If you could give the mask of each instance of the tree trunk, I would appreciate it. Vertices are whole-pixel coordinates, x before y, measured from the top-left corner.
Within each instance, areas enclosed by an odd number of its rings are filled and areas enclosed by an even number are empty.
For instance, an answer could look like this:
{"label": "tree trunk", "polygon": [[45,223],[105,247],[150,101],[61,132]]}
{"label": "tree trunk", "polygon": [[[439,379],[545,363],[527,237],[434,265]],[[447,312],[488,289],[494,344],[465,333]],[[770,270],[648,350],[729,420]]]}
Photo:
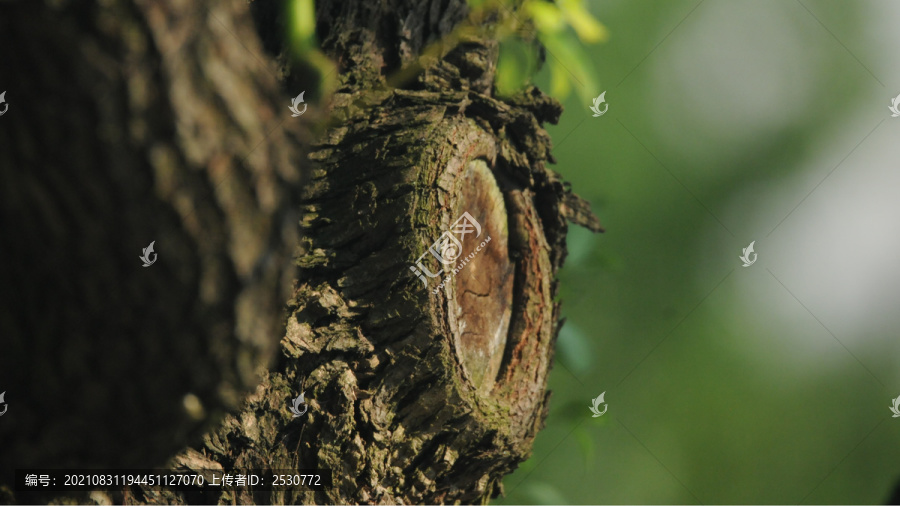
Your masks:
{"label": "tree trunk", "polygon": [[[11,483],[11,469],[30,467],[152,467],[164,464],[183,469],[332,469],[334,486],[323,491],[223,491],[199,497],[138,487],[91,497],[131,502],[408,503],[481,502],[499,493],[499,480],[527,457],[549,407],[546,383],[559,324],[556,275],[565,256],[566,218],[600,229],[585,205],[549,170],[550,140],[540,123],[557,121],[562,107],[533,87],[507,101],[492,96],[497,47],[490,28],[512,14],[501,7],[488,22],[472,19],[463,0],[317,1],[317,29],[326,53],[339,63],[341,84],[325,115],[311,108],[300,118],[291,118],[287,98],[316,85],[261,48],[280,48],[278,5],[270,0],[252,4],[262,42],[244,1],[231,0],[200,7],[187,2],[109,0],[85,7],[64,2],[20,2],[0,7],[2,45],[18,49],[1,63],[11,109],[0,119],[4,246],[0,285],[14,303],[0,310],[6,366],[0,372],[10,411],[0,420],[3,483]],[[137,256],[153,240],[160,260],[145,269]],[[294,419],[287,407],[303,391],[310,410]],[[45,496],[17,494],[6,488],[7,500],[43,501]],[[456,26],[477,21],[482,30],[454,31]],[[325,126],[315,140],[305,125]]]}

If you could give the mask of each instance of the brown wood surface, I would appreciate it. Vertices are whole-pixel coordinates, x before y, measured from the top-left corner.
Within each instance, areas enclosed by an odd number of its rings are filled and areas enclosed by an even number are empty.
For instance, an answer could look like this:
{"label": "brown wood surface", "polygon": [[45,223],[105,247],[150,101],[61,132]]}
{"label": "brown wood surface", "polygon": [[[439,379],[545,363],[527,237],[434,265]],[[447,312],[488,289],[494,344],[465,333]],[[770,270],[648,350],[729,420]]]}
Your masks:
{"label": "brown wood surface", "polygon": [[[315,89],[315,78],[288,64],[277,29],[283,22],[277,2],[232,0],[208,3],[107,0],[100,2],[16,2],[0,5],[0,44],[17,50],[3,53],[0,75],[9,76],[10,113],[0,119],[0,169],[4,261],[0,263],[0,289],[11,303],[0,310],[8,414],[0,420],[0,500],[42,502],[53,497],[12,493],[9,469],[29,467],[138,467],[290,469],[329,468],[336,486],[326,491],[225,491],[198,496],[143,488],[69,496],[75,500],[141,503],[435,503],[484,501],[500,492],[499,481],[527,457],[548,409],[547,381],[560,322],[556,275],[565,257],[566,218],[599,230],[595,217],[549,167],[551,142],[541,123],[557,121],[562,107],[533,86],[506,100],[492,95],[498,45],[490,27],[512,13],[504,9],[473,22],[463,0],[317,1],[317,29],[325,52],[338,63],[339,88],[327,103],[314,104],[298,119],[286,107],[301,89]],[[466,212],[481,226],[481,236],[464,236],[459,260],[444,264],[445,276],[422,282],[410,268]],[[294,419],[287,406],[302,390],[310,410]],[[144,269],[137,257],[155,239],[157,263]],[[478,30],[453,30],[477,22]]]}

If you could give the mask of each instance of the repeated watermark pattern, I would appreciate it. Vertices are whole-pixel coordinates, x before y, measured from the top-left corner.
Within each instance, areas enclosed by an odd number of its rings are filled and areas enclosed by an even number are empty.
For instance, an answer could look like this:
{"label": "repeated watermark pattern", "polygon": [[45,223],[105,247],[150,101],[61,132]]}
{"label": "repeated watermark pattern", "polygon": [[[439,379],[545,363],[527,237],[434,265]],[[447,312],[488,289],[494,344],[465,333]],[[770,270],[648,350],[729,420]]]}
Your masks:
{"label": "repeated watermark pattern", "polygon": [[891,106],[888,107],[892,114],[891,117],[900,117],[900,94],[899,94],[891,100]]}
{"label": "repeated watermark pattern", "polygon": [[292,414],[292,418],[296,418],[300,417],[307,412],[308,407],[306,403],[304,398],[305,392],[301,392],[299,396],[292,400],[291,405],[289,408]]}
{"label": "repeated watermark pattern", "polygon": [[890,409],[892,413],[893,413],[892,418],[896,418],[900,417],[900,395],[896,398],[892,399],[892,406],[890,406]]}
{"label": "repeated watermark pattern", "polygon": [[[139,258],[143,263],[142,267],[148,267],[154,263],[157,259],[158,255],[154,251],[154,247],[155,241],[152,241],[148,247],[142,249],[142,254]],[[153,254],[152,259],[150,258]]]}
{"label": "repeated watermark pattern", "polygon": [[[603,91],[600,95],[593,100],[593,104],[590,108],[593,113],[593,117],[599,117],[605,114],[609,108],[609,104],[606,102],[605,97],[606,91]],[[604,109],[600,109],[601,104],[605,105]]]}
{"label": "repeated watermark pattern", "polygon": [[[304,98],[305,90],[293,99],[290,107],[289,105],[289,109],[292,113],[292,117],[298,117],[307,111],[307,105],[308,104],[304,103]],[[298,109],[299,104],[303,104],[303,109],[301,110]]]}
{"label": "repeated watermark pattern", "polygon": [[[608,406],[605,402],[604,398],[606,393],[605,391],[597,397],[593,399],[591,404],[589,408],[592,413],[592,417],[597,417],[601,416],[607,412]],[[603,403],[603,411],[599,411],[599,406]]]}
{"label": "repeated watermark pattern", "polygon": [[[699,308],[712,293],[716,291],[734,271],[733,269],[689,311],[651,350],[620,380],[619,385],[642,363],[695,311]],[[640,139],[619,121],[620,125],[710,214],[728,233],[734,235],[707,205],[703,202],[671,171],[647,147]],[[881,125],[880,121],[868,134],[864,136],[836,166],[780,221],[773,228],[766,237],[776,229],[819,188],[822,183]],[[691,16],[705,0],[700,0],[679,22],[675,27],[671,30],[624,76],[616,87],[617,89],[659,47]],[[880,384],[884,385],[798,298],[772,273],[766,269],[782,286],[842,346],[848,354]],[[849,50],[802,1],[797,0],[804,10],[848,52],[882,88],[884,85],[866,65]],[[617,420],[642,447],[700,504],[700,500],[639,438],[619,420]],[[832,468],[801,502],[805,501],[817,488],[829,478],[832,474],[880,425],[884,420],[880,420],[850,451],[845,457]],[[527,482],[530,475],[543,464],[562,442],[569,438],[582,422],[578,422],[537,464],[519,484]],[[757,256],[753,249],[755,240],[744,250],[741,258],[746,268],[756,262]],[[599,105],[605,101],[605,91],[596,98],[590,109],[595,118],[605,113],[607,109],[599,110]],[[892,99],[889,109],[893,117],[900,117],[900,95]],[[900,417],[900,397],[897,397],[890,408],[894,418]],[[584,123],[584,118],[556,144],[557,151],[568,137]],[[590,407],[593,418],[597,416],[597,401],[602,402],[602,395],[594,399]],[[580,384],[579,378],[566,369]],[[580,83],[577,78],[573,73],[573,80]]]}
{"label": "repeated watermark pattern", "polygon": [[[409,267],[423,283],[427,288],[429,284],[428,278],[437,278],[444,274],[444,278],[441,282],[433,291],[435,294],[439,290],[458,273],[491,241],[490,235],[478,245],[471,254],[464,258],[460,259],[462,252],[462,245],[466,239],[465,235],[476,234],[467,240],[479,239],[482,234],[482,230],[480,224],[466,212],[451,226],[449,231],[443,233],[439,239],[421,256],[416,261],[415,266]],[[624,76],[617,87],[623,83],[662,43],[666,41],[673,32],[677,30],[686,19],[702,4],[704,0],[700,0],[688,14],[652,48],[648,54]],[[668,338],[676,328],[706,300],[726,279],[722,279],[694,308],[689,311],[687,315],[672,328],[666,336],[646,355],[633,368],[619,383],[620,384],[651,354],[658,348],[660,344]],[[642,447],[664,468],[699,502],[702,502],[685,486],[686,485],[673,474],[628,427],[621,425]],[[593,113],[593,117],[598,117],[604,115],[608,110],[609,105],[605,100],[606,91],[604,91],[593,101],[593,104],[590,108]],[[606,413],[608,407],[605,403],[604,398],[606,392],[604,392],[592,400],[590,408],[593,417],[601,416]],[[879,79],[864,65],[850,51],[800,0],[797,0],[800,5],[809,12],[824,29],[830,33],[835,40],[863,66],[876,81],[883,85]],[[304,399],[304,395],[302,392],[298,397],[292,400],[290,408],[294,418],[301,416],[306,413],[307,407]],[[307,104],[304,103],[303,96],[305,92],[301,92],[298,96],[292,99],[290,109],[293,117],[297,117],[305,113]],[[744,263],[743,267],[747,267],[755,263],[757,256],[753,249],[755,241],[753,241],[747,248],[743,248],[743,254],[740,258]],[[156,255],[153,250],[154,240],[148,247],[143,249],[143,254],[140,259],[144,262],[144,267],[151,265],[156,261]],[[889,109],[892,114],[891,117],[900,117],[900,94],[892,100]],[[727,230],[725,226],[705,204],[679,180],[675,178],[689,194],[699,201],[710,215],[711,215]],[[900,418],[900,395],[892,401],[892,405],[888,407],[893,414],[893,418]],[[7,112],[9,105],[5,99],[5,91],[0,94],[0,117]],[[820,185],[816,185],[816,187],[799,202],[796,207],[789,212],[775,228],[776,228],[793,213],[796,208],[803,204],[807,197],[815,191]],[[429,253],[437,261],[437,267],[432,268],[438,270],[434,272],[426,266],[426,258]],[[878,423],[857,445],[854,450],[870,435],[877,429],[881,422]],[[3,406],[3,410],[0,414],[1,417],[6,411],[6,406],[3,401],[4,391],[0,395],[0,402]],[[578,423],[556,446],[571,435],[581,422]],[[650,151],[631,131],[628,131],[649,153]],[[247,155],[247,158],[265,139],[264,137]],[[809,309],[804,305],[791,292],[791,294],[809,313]],[[668,170],[653,153],[650,153],[667,171]],[[844,462],[842,459],[832,470],[832,472]],[[868,134],[858,145],[851,150],[851,154],[868,136]],[[549,456],[549,453],[538,464],[539,467]],[[875,131],[881,123],[871,130],[870,135]],[[583,123],[583,119],[573,130],[577,129]],[[829,177],[832,173],[830,172],[819,184]],[[275,129],[273,129],[266,134],[267,138]],[[829,473],[822,481],[823,482],[832,474]],[[782,286],[790,293],[786,286],[782,282]],[[603,405],[603,411],[599,411],[600,405]],[[570,372],[576,380],[580,381],[575,375]],[[300,104],[303,104],[303,110],[299,109]],[[231,35],[237,39],[241,40],[232,33]],[[600,106],[605,104],[605,106],[601,111]],[[562,143],[562,141],[557,144],[557,149]],[[831,170],[836,170],[840,163]],[[824,324],[816,318],[824,328]],[[857,360],[865,369],[865,366],[857,359]],[[837,340],[837,338],[832,332],[832,336]],[[215,17],[210,10],[209,14]],[[550,53],[552,57],[556,58],[556,56]],[[154,257],[150,260],[151,253]],[[770,270],[769,273],[775,277]],[[727,278],[731,272],[724,277]],[[853,354],[847,349],[848,353]],[[848,456],[852,453],[852,449]],[[670,172],[673,177],[676,177]]]}
{"label": "repeated watermark pattern", "polygon": [[[457,274],[482,251],[491,240],[490,235],[484,240],[467,256],[462,258],[463,244],[467,235],[476,234],[470,240],[479,238],[482,234],[482,226],[466,211],[450,226],[450,230],[443,232],[439,238],[417,259],[415,265],[409,267],[424,285],[428,287],[428,278],[438,278],[449,268],[440,284],[431,291],[436,294]],[[440,270],[434,272],[425,265],[425,257],[430,254],[436,260]]]}
{"label": "repeated watermark pattern", "polygon": [[[621,122],[617,120],[620,125],[705,209],[708,214],[712,217],[730,234],[735,236],[713,211],[671,171],[662,162],[638,137]],[[734,271],[733,269],[693,307],[684,318],[680,321],[622,378],[617,385],[621,385],[644,361],[658,349],[660,344],[666,340],[710,295],[718,289],[721,285]],[[804,196],[790,212],[779,221],[766,237],[770,235],[799,207],[804,203],[811,194],[815,192],[824,181],[873,133],[877,130],[882,122],[878,122],[850,151],[809,193]],[[675,27],[671,30],[624,76],[616,87],[617,89],[674,32],[692,15],[705,0],[700,0]],[[783,288],[811,315],[819,322],[858,364],[870,374],[880,385],[885,386],[833,333],[779,280]],[[801,0],[796,0],[815,20],[825,30],[857,61],[875,81],[884,86],[882,82],[818,19]],[[666,471],[671,475],[699,502],[699,498],[673,473],[652,452],[633,432],[623,425],[637,442],[641,444],[648,453],[655,458]],[[741,259],[745,268],[754,264],[757,259],[757,255],[754,250],[755,240],[742,250]],[[600,111],[599,107],[605,100],[605,90],[595,100],[590,110],[595,118],[604,114],[609,106]],[[892,117],[900,117],[900,95],[892,99],[889,109]],[[579,129],[584,122],[583,118],[576,126],[567,133],[556,145],[557,151],[574,131]],[[900,418],[900,396],[893,400],[891,410],[895,418]],[[822,480],[807,496],[811,495],[833,472],[848,457],[844,457]],[[590,409],[594,417],[599,416],[596,401],[602,402],[602,395],[593,400]],[[872,434],[877,427],[877,425],[846,455],[848,456]],[[571,435],[575,427],[549,452],[551,453],[566,439]],[[547,453],[535,467],[539,467],[549,457]],[[576,380],[581,380],[569,371]],[[778,279],[767,269],[770,275]]]}
{"label": "repeated watermark pattern", "polygon": [[[690,17],[705,0],[700,0],[679,22],[676,26],[665,35],[633,68],[624,76],[616,87],[617,88],[664,42]],[[579,428],[586,418],[581,420],[573,427],[568,432],[525,476],[521,481],[510,490],[509,494],[513,493],[520,484],[528,482],[528,477],[547,460],[554,451]],[[727,228],[693,193],[654,155],[621,122],[617,120],[622,127],[658,161],[663,168],[669,172],[672,177],[676,179],[707,211],[712,216],[727,230]],[[646,451],[677,481],[681,484],[690,495],[700,502],[696,495],[649,450],[644,443],[639,440],[634,434],[623,425],[623,426]],[[608,108],[608,102],[604,109],[600,110],[599,106],[605,102],[605,90],[594,100],[590,109],[594,117],[601,116],[607,112]],[[652,354],[661,343],[667,339],[684,320],[683,318],[651,351],[640,360],[618,384],[620,385],[648,356]],[[568,137],[584,123],[586,116],[554,146],[557,151],[568,138]],[[577,76],[568,69],[551,51],[547,50],[547,53],[558,61],[562,67],[566,69],[572,77],[574,81],[583,87],[584,85],[578,80]],[[712,292],[715,291],[728,276],[727,274],[707,296],[702,299],[685,317],[685,319],[699,307]],[[566,368],[557,360],[554,365],[559,365],[571,375],[575,380],[584,385],[580,378]],[[605,391],[601,396],[592,400],[591,411],[594,414],[594,401],[600,398],[600,403],[604,402],[601,398],[605,395]],[[512,9],[506,9],[514,18],[516,15]],[[601,415],[593,414],[592,417],[596,417]],[[604,410],[602,414],[606,412],[606,407]]]}
{"label": "repeated watermark pattern", "polygon": [[[752,265],[757,259],[757,255],[754,251],[754,247],[755,241],[752,241],[747,248],[743,248],[742,254],[739,258],[743,261],[743,267],[748,267]],[[752,253],[752,259],[749,258]]]}

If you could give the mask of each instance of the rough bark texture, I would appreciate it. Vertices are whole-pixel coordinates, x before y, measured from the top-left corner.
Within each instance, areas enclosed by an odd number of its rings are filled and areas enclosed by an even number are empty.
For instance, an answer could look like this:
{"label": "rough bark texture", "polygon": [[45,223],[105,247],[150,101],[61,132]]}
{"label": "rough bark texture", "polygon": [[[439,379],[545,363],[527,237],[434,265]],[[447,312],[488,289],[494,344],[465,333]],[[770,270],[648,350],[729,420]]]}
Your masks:
{"label": "rough bark texture", "polygon": [[[9,483],[13,467],[154,467],[197,439],[229,410],[235,410],[258,381],[258,366],[268,363],[283,332],[283,307],[295,275],[289,268],[296,242],[297,201],[303,158],[298,148],[306,142],[299,123],[291,122],[273,69],[263,59],[246,5],[239,0],[204,5],[188,2],[7,2],[0,4],[0,77],[9,107],[0,124],[0,195],[2,239],[0,329],[0,391],[6,391],[8,411],[0,420],[0,481]],[[138,256],[154,240],[157,262],[144,269]]]}
{"label": "rough bark texture", "polygon": [[[494,493],[499,480],[527,456],[546,409],[545,385],[558,321],[554,280],[564,223],[557,207],[563,189],[543,167],[546,152],[533,114],[472,92],[425,91],[387,91],[359,112],[364,122],[349,114],[345,126],[334,130],[311,156],[324,166],[307,188],[305,250],[284,346],[290,361],[298,364],[295,378],[288,377],[287,386],[305,378],[314,408],[303,429],[319,437],[299,442],[300,461],[334,469],[339,479],[329,501],[415,502],[419,503],[478,502]],[[430,280],[427,289],[408,267],[466,211],[482,226],[481,238],[464,237],[461,258],[467,258],[489,236],[492,241],[439,290],[434,289],[446,274]],[[500,129],[520,122],[515,144]],[[490,192],[499,187],[500,202],[478,194]],[[512,276],[510,292],[498,280]],[[480,178],[478,167],[490,168]],[[432,273],[441,266],[431,261]]]}
{"label": "rough bark texture", "polygon": [[[259,0],[253,6],[264,44],[259,43],[243,2],[221,2],[204,9],[176,2],[110,2],[89,11],[18,3],[15,24],[0,16],[3,36],[28,46],[14,65],[33,80],[17,89],[39,112],[0,132],[15,149],[2,152],[3,227],[24,237],[12,250],[17,261],[39,253],[41,273],[22,273],[2,262],[3,289],[29,293],[3,314],[3,334],[13,336],[22,369],[41,363],[41,369],[2,376],[34,397],[33,414],[12,426],[0,418],[0,440],[15,450],[2,458],[9,467],[87,465],[154,467],[181,450],[167,465],[184,469],[250,468],[257,469],[331,468],[335,487],[324,491],[229,491],[201,497],[139,488],[91,497],[129,502],[412,503],[481,502],[499,493],[499,480],[527,457],[548,408],[547,380],[559,323],[555,276],[565,256],[566,217],[598,230],[586,206],[549,170],[550,140],[540,123],[559,119],[560,105],[533,87],[507,101],[491,94],[498,48],[488,29],[462,36],[452,32],[468,12],[463,0],[318,1],[316,20],[325,51],[339,63],[341,87],[332,100],[327,129],[311,144],[289,113],[273,79],[275,65],[259,48],[279,49],[277,5]],[[84,422],[85,452],[40,438],[40,452],[25,454],[44,431]],[[236,405],[279,338],[279,351],[253,392],[201,438],[203,424]],[[136,256],[154,238],[161,261],[143,270]],[[183,406],[187,392],[199,396],[207,415],[196,421]],[[292,419],[287,404],[302,391],[310,407],[306,415]],[[69,80],[47,80],[56,59],[71,65]],[[64,397],[81,388],[93,388],[90,408]],[[287,258],[297,218],[302,236],[293,263]],[[62,34],[36,30],[50,15],[60,23]],[[57,52],[44,69],[30,61],[49,48]],[[448,41],[423,62],[416,56],[437,40]],[[64,115],[75,135],[52,118],[72,106],[84,109]],[[291,296],[277,298],[285,279],[296,279]],[[427,250],[443,236],[443,263]],[[56,321],[33,307],[61,307]],[[479,228],[455,228],[464,212]],[[113,399],[127,400],[127,416],[109,416],[121,407]],[[303,78],[289,68],[284,82],[299,84]],[[403,75],[400,88],[385,87],[390,76]],[[100,369],[70,353],[92,354]],[[301,144],[311,145],[307,160],[299,160]],[[65,421],[52,416],[67,401]],[[288,299],[286,326],[278,309]],[[40,389],[29,383],[44,374]],[[37,139],[53,149],[35,149]]]}

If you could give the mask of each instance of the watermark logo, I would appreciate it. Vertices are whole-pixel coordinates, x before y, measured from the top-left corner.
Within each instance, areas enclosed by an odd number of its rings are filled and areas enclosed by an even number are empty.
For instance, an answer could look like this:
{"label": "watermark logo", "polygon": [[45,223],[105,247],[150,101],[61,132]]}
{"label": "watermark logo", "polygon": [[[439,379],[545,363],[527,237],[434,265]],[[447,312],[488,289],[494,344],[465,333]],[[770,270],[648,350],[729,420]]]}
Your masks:
{"label": "watermark logo", "polygon": [[[414,266],[409,267],[427,289],[428,285],[428,278],[436,278],[445,273],[445,269],[453,265],[453,269],[446,273],[445,279],[432,292],[437,293],[451,277],[461,271],[491,240],[490,235],[478,245],[472,253],[461,259],[463,244],[467,235],[475,235],[469,240],[479,238],[482,234],[482,227],[468,212],[464,212],[451,226],[449,231],[445,231],[432,245],[429,249],[418,258]],[[440,270],[433,272],[424,264],[424,259],[429,253],[437,260]]]}
{"label": "watermark logo", "polygon": [[[604,399],[605,395],[605,391],[597,397],[592,400],[592,404],[589,408],[593,414],[592,417],[598,417],[603,415],[607,411],[608,407],[605,403]],[[599,406],[604,403],[603,412],[599,411]]]}
{"label": "watermark logo", "polygon": [[5,392],[0,393],[0,404],[2,404],[2,411],[0,411],[0,416],[3,416],[6,412],[8,408],[8,404],[5,401],[5,393],[7,392],[3,391]]}
{"label": "watermark logo", "polygon": [[[148,247],[142,249],[142,254],[139,258],[144,262],[143,267],[148,267],[153,264],[156,260],[158,256],[154,251],[153,246],[154,248],[155,241],[152,241]],[[150,255],[153,255],[152,260],[150,259]]]}
{"label": "watermark logo", "polygon": [[3,91],[0,95],[0,104],[2,104],[2,111],[0,111],[0,116],[4,115],[7,112],[9,104],[5,102],[5,95],[6,91]]}
{"label": "watermark logo", "polygon": [[[755,241],[753,241],[747,248],[743,248],[743,255],[739,257],[744,263],[742,267],[748,267],[754,263],[757,259],[757,255],[754,251],[754,247]],[[753,255],[752,260],[750,259],[750,255]]]}
{"label": "watermark logo", "polygon": [[[893,414],[892,418],[900,418],[900,396],[898,396],[898,397],[892,400],[893,404],[890,408]],[[0,399],[2,399],[2,396],[0,396]]]}
{"label": "watermark logo", "polygon": [[[289,408],[293,415],[292,419],[293,418],[297,418],[301,416],[307,412],[308,407],[305,402],[304,395],[305,392],[302,392],[298,397],[292,400],[292,404],[290,408]],[[299,409],[302,404],[302,411]]]}
{"label": "watermark logo", "polygon": [[898,96],[892,99],[892,105],[888,108],[892,113],[892,117],[900,117],[900,94]]}
{"label": "watermark logo", "polygon": [[[603,115],[607,112],[609,104],[605,100],[605,96],[606,90],[597,97],[593,100],[593,104],[590,108],[594,114],[593,113],[593,117],[598,117]],[[601,111],[599,107],[601,104],[605,104],[605,106]]]}
{"label": "watermark logo", "polygon": [[[292,113],[292,117],[297,117],[303,114],[307,110],[307,105],[304,101],[304,97],[305,91],[303,91],[292,100],[292,104],[289,108],[293,114]],[[303,103],[303,111],[299,110],[298,106]]]}

